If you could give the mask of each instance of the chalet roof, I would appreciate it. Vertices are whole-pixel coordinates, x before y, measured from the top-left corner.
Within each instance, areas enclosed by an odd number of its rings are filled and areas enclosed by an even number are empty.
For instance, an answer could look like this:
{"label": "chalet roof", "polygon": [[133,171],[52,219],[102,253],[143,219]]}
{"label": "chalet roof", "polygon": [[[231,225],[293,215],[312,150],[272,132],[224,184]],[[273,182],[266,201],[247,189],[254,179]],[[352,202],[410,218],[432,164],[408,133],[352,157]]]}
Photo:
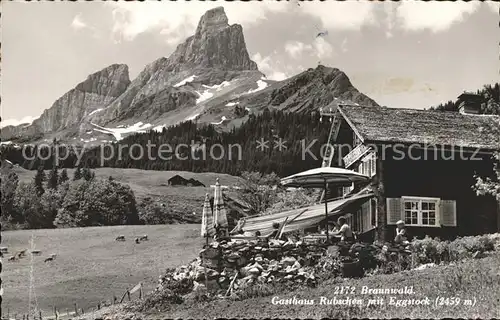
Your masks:
{"label": "chalet roof", "polygon": [[339,105],[339,111],[353,129],[364,141],[398,143],[421,143],[468,148],[477,148],[487,150],[500,150],[500,117],[488,115],[464,115],[457,112],[447,112],[426,110],[391,108],[381,107],[382,108],[347,105]]}
{"label": "chalet roof", "polygon": [[466,92],[465,92],[461,94],[456,98],[460,100],[463,99],[481,99],[482,97],[478,94]]}
{"label": "chalet roof", "polygon": [[185,180],[187,181],[188,180],[179,175],[176,175],[172,176],[172,177],[168,179],[168,181],[173,180],[182,180],[180,181]]}

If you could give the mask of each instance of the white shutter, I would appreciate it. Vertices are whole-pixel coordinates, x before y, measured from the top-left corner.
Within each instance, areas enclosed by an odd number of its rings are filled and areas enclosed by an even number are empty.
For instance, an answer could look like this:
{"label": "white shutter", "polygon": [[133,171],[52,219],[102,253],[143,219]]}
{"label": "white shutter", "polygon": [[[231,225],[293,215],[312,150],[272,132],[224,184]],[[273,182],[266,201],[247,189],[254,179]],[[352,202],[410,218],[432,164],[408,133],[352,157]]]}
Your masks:
{"label": "white shutter", "polygon": [[456,211],[456,201],[454,200],[441,200],[440,203],[440,221],[441,225],[446,226],[456,226],[457,224]]}
{"label": "white shutter", "polygon": [[362,228],[359,230],[363,232],[368,230],[371,229],[371,225],[370,206],[370,200],[369,200],[362,204],[361,209],[361,214]]}
{"label": "white shutter", "polygon": [[401,198],[387,198],[387,203],[386,201],[387,207],[387,224],[390,224],[395,225],[398,220],[402,219],[402,203]]}

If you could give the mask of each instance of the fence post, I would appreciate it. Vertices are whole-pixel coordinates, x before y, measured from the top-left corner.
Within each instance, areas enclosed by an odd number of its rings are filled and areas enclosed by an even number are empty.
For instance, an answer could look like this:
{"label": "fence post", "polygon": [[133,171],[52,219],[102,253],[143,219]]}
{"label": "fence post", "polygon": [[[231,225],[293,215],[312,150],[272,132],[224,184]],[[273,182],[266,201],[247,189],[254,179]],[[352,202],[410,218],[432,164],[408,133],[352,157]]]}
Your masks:
{"label": "fence post", "polygon": [[97,304],[97,310],[100,310],[101,307],[100,302]]}
{"label": "fence post", "polygon": [[59,319],[56,306],[54,306],[54,311],[55,319],[58,320]]}
{"label": "fence post", "polygon": [[75,301],[74,305],[75,315],[76,317],[78,315],[78,311],[77,304]]}
{"label": "fence post", "polygon": [[42,312],[43,311],[39,310],[39,320],[40,320],[44,319],[42,317]]}
{"label": "fence post", "polygon": [[117,298],[113,293],[113,306],[116,302]]}
{"label": "fence post", "polygon": [[131,292],[127,291],[128,300],[131,301],[130,293]]}

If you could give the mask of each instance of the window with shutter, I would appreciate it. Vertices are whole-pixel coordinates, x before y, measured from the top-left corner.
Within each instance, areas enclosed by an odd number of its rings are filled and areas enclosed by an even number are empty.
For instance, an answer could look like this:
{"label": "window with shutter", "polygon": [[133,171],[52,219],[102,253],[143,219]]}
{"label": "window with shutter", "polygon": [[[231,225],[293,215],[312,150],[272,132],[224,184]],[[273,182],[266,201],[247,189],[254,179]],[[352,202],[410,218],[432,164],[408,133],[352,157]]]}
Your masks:
{"label": "window with shutter", "polygon": [[440,223],[444,226],[457,226],[456,201],[454,200],[441,200],[440,207],[440,211],[441,213],[440,218]]}
{"label": "window with shutter", "polygon": [[402,219],[406,225],[412,226],[431,227],[440,227],[440,198],[414,197],[402,197],[402,204],[403,205],[402,212]]}
{"label": "window with shutter", "polygon": [[402,219],[402,215],[401,198],[387,198],[387,224],[395,224],[398,220]]}

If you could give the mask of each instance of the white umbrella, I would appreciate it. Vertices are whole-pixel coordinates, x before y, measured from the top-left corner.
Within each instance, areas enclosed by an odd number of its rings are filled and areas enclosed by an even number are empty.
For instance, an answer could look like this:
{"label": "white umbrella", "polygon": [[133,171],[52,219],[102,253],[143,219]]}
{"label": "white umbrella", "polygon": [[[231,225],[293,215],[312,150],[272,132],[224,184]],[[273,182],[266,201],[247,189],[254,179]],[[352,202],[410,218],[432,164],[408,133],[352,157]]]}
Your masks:
{"label": "white umbrella", "polygon": [[320,167],[302,172],[286,177],[281,180],[282,185],[289,187],[316,188],[324,188],[325,184],[341,186],[348,186],[355,182],[365,182],[369,181],[369,177],[363,175],[354,171],[341,168],[331,167]]}
{"label": "white umbrella", "polygon": [[216,226],[222,228],[227,228],[228,224],[226,210],[224,205],[221,187],[219,181],[217,177],[216,181],[214,197],[214,227]]}
{"label": "white umbrella", "polygon": [[[368,182],[370,178],[354,171],[341,168],[331,167],[320,167],[302,172],[286,177],[281,180],[281,184],[287,187],[318,188],[324,188],[325,196],[325,215],[328,219],[328,207],[326,197],[326,193],[329,185],[342,186],[347,186],[357,182]],[[327,241],[329,241],[328,231],[327,234]]]}
{"label": "white umbrella", "polygon": [[204,205],[202,213],[202,218],[201,235],[202,237],[206,237],[208,239],[209,236],[213,235],[214,231],[213,226],[213,216],[210,204],[209,194],[207,193],[205,198]]}

